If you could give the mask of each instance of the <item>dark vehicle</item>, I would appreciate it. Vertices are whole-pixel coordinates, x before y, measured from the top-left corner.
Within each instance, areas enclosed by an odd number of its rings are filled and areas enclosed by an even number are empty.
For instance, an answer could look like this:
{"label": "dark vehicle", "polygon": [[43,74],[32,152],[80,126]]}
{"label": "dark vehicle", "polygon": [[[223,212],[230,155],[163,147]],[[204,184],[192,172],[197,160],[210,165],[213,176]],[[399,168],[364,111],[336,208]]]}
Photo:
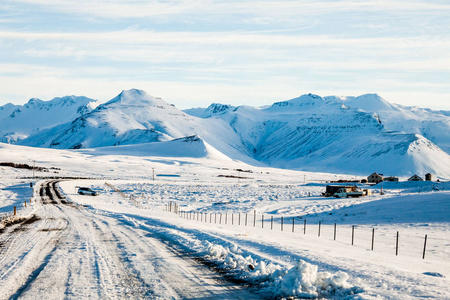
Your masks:
{"label": "dark vehicle", "polygon": [[326,197],[334,196],[335,194],[336,193],[342,189],[346,189],[348,191],[356,191],[357,187],[355,186],[336,185],[327,185],[326,188],[326,192],[322,195]]}
{"label": "dark vehicle", "polygon": [[97,192],[92,190],[92,189],[85,187],[79,187],[78,190],[78,194],[83,195],[97,196],[100,194]]}

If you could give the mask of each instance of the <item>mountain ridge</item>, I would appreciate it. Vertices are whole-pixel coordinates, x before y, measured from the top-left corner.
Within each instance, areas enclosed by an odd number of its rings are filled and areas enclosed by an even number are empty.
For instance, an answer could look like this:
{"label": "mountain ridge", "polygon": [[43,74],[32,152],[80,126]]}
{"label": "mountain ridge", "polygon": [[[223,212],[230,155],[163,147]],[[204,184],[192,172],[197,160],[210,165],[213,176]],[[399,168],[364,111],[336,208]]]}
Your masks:
{"label": "mountain ridge", "polygon": [[[16,142],[21,145],[62,149],[74,149],[149,143],[162,143],[190,136],[200,136],[206,144],[229,157],[255,164],[262,163],[270,166],[313,171],[334,171],[344,173],[366,173],[378,168],[379,172],[404,175],[428,171],[450,179],[450,157],[446,151],[450,150],[450,116],[425,109],[411,108],[389,103],[377,94],[367,94],[356,97],[321,96],[313,94],[306,94],[289,100],[276,102],[272,105],[261,108],[214,103],[208,107],[181,111],[160,98],[151,96],[142,90],[133,89],[122,92],[111,100],[76,115],[65,123],[60,123],[32,132],[25,138]],[[37,99],[30,99],[27,109],[46,105]],[[57,107],[64,109],[60,101]],[[14,108],[10,106],[3,110]]]}

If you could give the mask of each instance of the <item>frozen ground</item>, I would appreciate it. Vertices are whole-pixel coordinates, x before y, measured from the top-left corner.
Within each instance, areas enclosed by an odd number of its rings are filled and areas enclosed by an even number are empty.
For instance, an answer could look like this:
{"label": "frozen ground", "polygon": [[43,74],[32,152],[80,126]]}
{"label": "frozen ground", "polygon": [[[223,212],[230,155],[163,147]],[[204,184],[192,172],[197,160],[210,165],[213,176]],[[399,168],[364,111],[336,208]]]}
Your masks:
{"label": "frozen ground", "polygon": [[[7,227],[0,235],[0,297],[41,298],[45,296],[52,298],[183,298],[200,299],[271,298],[285,296],[349,299],[400,299],[423,298],[450,299],[450,183],[414,183],[384,184],[385,195],[379,195],[380,186],[373,187],[374,195],[366,198],[338,199],[321,197],[326,181],[346,178],[342,175],[299,172],[249,166],[230,160],[106,155],[98,155],[84,151],[74,152],[1,145],[1,160],[30,164],[35,159],[40,166],[62,168],[56,173],[38,173],[39,176],[75,176],[89,179],[63,181],[58,183],[71,204],[44,205],[39,200],[26,208],[22,204],[33,195],[29,185],[32,176],[31,171],[0,167],[0,214],[10,214],[13,206],[18,206],[20,216],[39,216],[38,220],[26,224]],[[76,186],[89,186],[101,192],[98,198],[76,195]],[[178,206],[179,214],[167,211],[175,202]],[[426,259],[422,259],[425,234],[427,239]],[[397,230],[399,234],[399,252],[395,254]],[[122,190],[124,197],[105,183]],[[352,225],[356,225],[352,245]],[[373,231],[375,247],[371,250]],[[336,240],[334,240],[334,223],[336,223]]]}

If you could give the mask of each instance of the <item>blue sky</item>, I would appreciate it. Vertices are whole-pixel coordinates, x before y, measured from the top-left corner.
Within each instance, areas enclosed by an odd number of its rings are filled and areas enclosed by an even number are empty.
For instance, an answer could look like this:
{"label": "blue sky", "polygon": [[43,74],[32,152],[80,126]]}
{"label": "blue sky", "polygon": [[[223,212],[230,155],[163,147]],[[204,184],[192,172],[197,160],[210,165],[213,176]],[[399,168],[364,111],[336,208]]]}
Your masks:
{"label": "blue sky", "polygon": [[366,93],[377,93],[390,102],[450,110],[450,1],[426,1],[289,1],[240,1],[188,0],[170,1],[116,0],[108,1],[80,0],[76,1],[56,0],[1,0],[0,5],[0,105],[9,102],[23,104],[32,96],[46,100],[62,95],[82,95],[105,101],[111,99],[123,89],[140,88],[181,108],[206,106],[213,102],[259,106],[296,97],[309,92],[323,96],[334,95],[355,96]]}

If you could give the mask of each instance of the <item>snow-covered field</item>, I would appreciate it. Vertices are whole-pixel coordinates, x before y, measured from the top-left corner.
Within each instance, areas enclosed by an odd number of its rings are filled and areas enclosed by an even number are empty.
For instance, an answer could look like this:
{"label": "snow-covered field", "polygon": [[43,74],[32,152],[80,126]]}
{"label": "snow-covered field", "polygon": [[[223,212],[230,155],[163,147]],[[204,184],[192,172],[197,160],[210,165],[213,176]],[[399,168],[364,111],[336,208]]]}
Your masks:
{"label": "snow-covered field", "polygon": [[[219,157],[205,158],[125,156],[115,152],[90,150],[70,151],[31,148],[0,144],[1,161],[32,164],[33,159],[38,166],[59,168],[49,172],[36,172],[37,176],[83,177],[87,179],[60,181],[59,186],[74,206],[44,205],[38,201],[23,207],[33,194],[30,183],[33,171],[0,167],[0,215],[11,214],[13,206],[17,206],[21,216],[37,215],[48,218],[28,225],[26,240],[17,240],[7,228],[0,236],[0,299],[15,296],[26,298],[48,295],[52,298],[194,298],[271,298],[293,296],[300,298],[377,299],[450,298],[450,183],[386,183],[368,188],[373,190],[373,196],[349,199],[325,198],[321,196],[327,181],[354,177],[347,175],[301,172],[251,166]],[[239,284],[237,289],[227,286],[225,292],[197,266],[193,267],[192,258],[219,272],[208,271]],[[76,195],[76,186],[89,186],[101,193],[96,197]],[[397,230],[399,233],[398,256],[396,252]],[[425,234],[428,238],[423,260]],[[41,255],[34,254],[34,248],[41,249]],[[173,212],[175,203],[178,207],[178,213]],[[122,194],[113,190],[111,186],[121,190]],[[178,255],[169,254],[172,248]],[[34,199],[40,200],[35,190]],[[13,260],[15,254],[22,259]],[[380,194],[381,185],[385,194]]]}

